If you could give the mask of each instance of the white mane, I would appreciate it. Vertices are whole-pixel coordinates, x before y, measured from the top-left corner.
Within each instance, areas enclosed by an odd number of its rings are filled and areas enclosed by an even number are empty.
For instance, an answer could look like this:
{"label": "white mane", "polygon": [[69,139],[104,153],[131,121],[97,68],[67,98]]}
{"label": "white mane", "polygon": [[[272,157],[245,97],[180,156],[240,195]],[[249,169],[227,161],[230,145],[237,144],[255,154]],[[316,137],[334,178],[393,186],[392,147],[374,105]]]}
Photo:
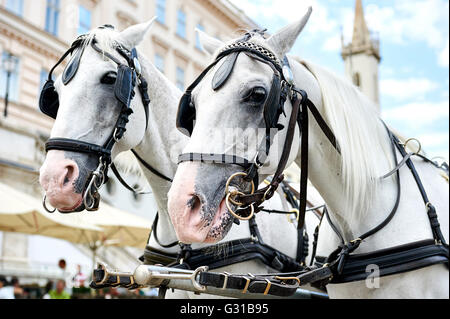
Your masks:
{"label": "white mane", "polygon": [[390,143],[386,143],[386,130],[380,119],[375,104],[362,94],[358,88],[347,81],[333,74],[324,68],[294,57],[299,62],[305,66],[316,78],[321,89],[324,112],[323,116],[333,131],[341,147],[340,162],[345,193],[349,204],[348,210],[351,214],[350,222],[357,221],[365,215],[369,208],[376,193],[380,179],[386,172],[381,169],[377,154],[384,154],[391,168],[393,161]]}

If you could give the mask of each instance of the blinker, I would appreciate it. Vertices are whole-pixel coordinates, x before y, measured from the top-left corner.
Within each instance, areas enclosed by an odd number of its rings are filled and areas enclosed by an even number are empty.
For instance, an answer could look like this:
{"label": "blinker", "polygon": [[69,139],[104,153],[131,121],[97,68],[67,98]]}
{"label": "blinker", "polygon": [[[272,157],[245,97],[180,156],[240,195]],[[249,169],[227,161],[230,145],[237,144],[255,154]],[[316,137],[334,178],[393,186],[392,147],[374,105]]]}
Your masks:
{"label": "blinker", "polygon": [[117,99],[125,105],[129,106],[132,98],[132,93],[134,89],[135,80],[135,76],[133,70],[129,67],[124,65],[120,65],[118,69],[116,82],[114,90],[115,95]]}
{"label": "blinker", "polygon": [[76,49],[76,51],[63,72],[62,77],[62,81],[64,85],[67,85],[75,76],[79,68],[81,58],[84,52],[84,48],[83,46],[80,48]]}

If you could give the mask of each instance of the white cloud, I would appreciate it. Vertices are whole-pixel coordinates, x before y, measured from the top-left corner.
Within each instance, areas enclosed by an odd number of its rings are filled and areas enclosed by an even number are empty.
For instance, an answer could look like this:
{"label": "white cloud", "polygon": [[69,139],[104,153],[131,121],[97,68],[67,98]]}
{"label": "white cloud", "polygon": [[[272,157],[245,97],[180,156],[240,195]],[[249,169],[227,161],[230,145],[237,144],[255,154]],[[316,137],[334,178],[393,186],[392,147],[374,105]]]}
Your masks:
{"label": "white cloud", "polygon": [[327,52],[339,52],[339,51],[341,48],[341,39],[340,35],[336,35],[330,37],[325,40],[322,46],[322,49]]}
{"label": "white cloud", "polygon": [[420,140],[421,144],[422,144],[428,148],[434,148],[439,147],[443,145],[448,144],[449,140],[449,134],[444,132],[430,132],[432,133],[428,133],[419,135]]}
{"label": "white cloud", "polygon": [[443,67],[449,67],[449,39],[448,38],[446,44],[445,48],[439,53],[438,61],[438,64]]}
{"label": "white cloud", "polygon": [[412,130],[416,130],[427,126],[439,120],[446,119],[448,122],[449,114],[449,101],[447,100],[435,103],[429,102],[416,102],[405,104],[396,108],[386,109],[382,110],[382,117],[389,122],[394,122],[401,123],[405,127]]}
{"label": "white cloud", "polygon": [[396,43],[406,44],[412,41],[425,42],[429,47],[433,48],[442,49],[448,36],[448,17],[449,3],[445,0],[397,0],[388,7],[381,7],[376,4],[371,4],[366,6],[365,16],[370,29],[380,33],[380,37],[385,41],[390,41]]}
{"label": "white cloud", "polygon": [[380,88],[381,94],[392,97],[398,100],[403,100],[411,98],[417,99],[418,97],[435,90],[439,87],[439,84],[430,80],[426,78],[418,78],[398,79],[394,79],[385,79],[380,81]]}
{"label": "white cloud", "polygon": [[448,161],[449,157],[449,133],[448,128],[433,125],[439,121],[442,125],[443,120],[448,122],[449,116],[449,99],[437,103],[425,102],[421,103],[417,102],[405,104],[395,108],[387,109],[383,109],[382,114],[382,118],[391,125],[406,138],[412,137],[417,138],[420,142],[427,155],[431,157],[440,156],[445,157]]}
{"label": "white cloud", "polygon": [[424,150],[430,158],[437,157],[443,157],[447,162],[449,158],[449,136],[448,132],[432,132],[430,133],[419,134],[417,137],[421,144]]}

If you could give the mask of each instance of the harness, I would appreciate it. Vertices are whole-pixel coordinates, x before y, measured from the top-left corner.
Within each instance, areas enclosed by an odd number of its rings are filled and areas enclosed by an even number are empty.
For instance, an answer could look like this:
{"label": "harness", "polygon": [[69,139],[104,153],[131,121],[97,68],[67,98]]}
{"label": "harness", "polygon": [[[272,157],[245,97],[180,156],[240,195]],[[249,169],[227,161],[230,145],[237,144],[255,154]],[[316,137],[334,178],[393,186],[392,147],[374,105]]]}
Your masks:
{"label": "harness", "polygon": [[[170,243],[162,243],[158,237],[157,228],[159,217],[157,212],[148,239],[153,235],[158,245],[165,249],[179,246],[180,250],[176,253],[170,253],[147,245],[143,255],[138,259],[146,265],[152,265],[168,267],[172,269],[190,270],[203,269],[215,269],[251,260],[257,260],[281,273],[293,272],[303,270],[308,253],[308,239],[304,237],[305,232],[298,233],[298,248],[299,254],[293,258],[264,243],[254,216],[249,222],[250,237],[220,243],[202,248],[192,249],[191,245],[184,244],[177,241]],[[108,273],[104,267],[100,267],[94,270],[94,279],[90,286],[95,289],[121,286],[129,289],[133,289],[139,286],[131,274]],[[207,279],[203,279],[203,285],[214,286],[218,284],[217,277],[210,272]],[[285,195],[289,202],[296,197],[287,186],[283,183]],[[288,211],[265,210],[270,213],[289,214],[295,213],[296,209]],[[160,288],[161,295],[165,293],[164,284]]]}
{"label": "harness", "polygon": [[[116,124],[106,142],[102,145],[94,144],[79,140],[60,138],[49,139],[45,144],[46,152],[53,150],[58,150],[89,154],[97,156],[99,160],[99,164],[96,170],[92,172],[86,183],[83,204],[78,208],[77,212],[85,210],[94,211],[98,209],[100,201],[99,188],[108,181],[107,173],[109,166],[120,182],[129,190],[139,194],[147,193],[137,192],[123,180],[112,161],[111,154],[114,145],[120,141],[124,135],[129,118],[132,113],[131,102],[135,95],[135,87],[137,86],[140,92],[146,118],[146,131],[148,127],[149,109],[150,99],[148,93],[148,83],[142,75],[136,49],[129,50],[117,42],[115,45],[116,51],[126,60],[127,64],[123,63],[111,54],[104,52],[97,46],[95,37],[90,43],[93,49],[112,60],[117,66],[117,75],[113,90],[116,99],[121,108]],[[56,119],[59,107],[59,98],[54,86],[52,75],[55,69],[72,53],[72,57],[62,75],[62,82],[65,86],[74,78],[79,68],[88,37],[87,35],[82,35],[75,40],[71,46],[51,70],[40,95],[39,104],[40,110],[49,117]],[[141,158],[136,152],[132,150],[137,159],[148,169],[157,176],[167,181],[172,180],[159,172]],[[44,196],[43,205],[48,212],[53,212],[46,207],[46,198]],[[112,28],[107,25],[100,28]]]}
{"label": "harness", "polygon": [[[330,219],[325,206],[324,213],[333,229],[341,239],[341,245],[326,259],[325,263],[303,268],[300,272],[272,274],[256,276],[235,275],[204,272],[199,273],[199,284],[235,289],[260,293],[286,296],[292,294],[301,285],[312,283],[320,284],[349,282],[367,278],[366,266],[373,263],[380,267],[380,276],[396,274],[437,264],[444,264],[448,267],[448,246],[442,234],[435,209],[429,200],[413,163],[397,137],[386,127],[391,140],[394,157],[397,163],[396,148],[404,158],[395,170],[386,175],[397,174],[397,197],[393,208],[384,221],[366,233],[347,243]],[[296,123],[299,125],[301,133],[301,149],[302,155],[301,166],[299,215],[298,228],[303,228],[306,208],[308,165],[308,138],[309,110],[336,151],[340,153],[339,143],[313,103],[309,100],[306,92],[295,87],[287,58],[283,59],[281,68],[278,60],[270,51],[256,44],[247,42],[253,36],[249,33],[243,39],[224,48],[213,63],[200,75],[186,91],[180,102],[177,120],[179,129],[191,135],[195,118],[195,109],[191,99],[192,91],[218,62],[226,59],[213,78],[213,89],[218,90],[230,75],[238,54],[242,52],[255,59],[271,66],[274,71],[271,91],[264,105],[264,117],[267,129],[274,128],[282,129],[276,124],[282,112],[285,99],[289,95],[293,108],[290,120],[285,144],[279,165],[272,181],[267,187],[250,194],[234,193],[232,203],[236,206],[242,206],[251,212],[247,215],[232,214],[237,218],[244,219],[256,212],[261,211],[260,206],[263,201],[271,197],[283,178],[282,174],[288,157]],[[353,254],[363,241],[385,227],[391,220],[397,211],[401,194],[401,187],[399,169],[405,164],[409,167],[424,201],[433,234],[433,239],[421,241],[364,254]],[[254,160],[241,159],[224,154],[181,154],[179,161],[197,161],[239,165],[246,169],[244,173],[234,174],[228,182],[237,176],[243,175],[246,182],[252,182],[267,156],[270,145],[270,139],[268,135],[261,145],[265,146],[265,152],[258,152]],[[448,174],[448,164],[439,166]],[[318,238],[318,229],[315,230],[315,244]],[[431,163],[433,162],[421,156]]]}
{"label": "harness", "polygon": [[[133,112],[130,105],[135,94],[134,89],[136,85],[140,89],[148,126],[148,108],[150,101],[147,91],[147,82],[141,74],[141,70],[135,49],[129,50],[117,43],[116,48],[117,52],[126,59],[128,65],[123,64],[113,56],[103,51],[97,46],[94,38],[91,45],[96,51],[104,55],[116,63],[118,67],[117,78],[114,88],[115,97],[121,106],[121,113],[110,137],[104,145],[98,145],[78,140],[60,138],[47,140],[46,151],[59,150],[93,154],[99,157],[99,166],[87,184],[84,206],[77,210],[94,210],[98,209],[100,198],[98,190],[106,181],[109,166],[119,180],[128,190],[135,191],[121,177],[111,160],[111,151],[113,147],[124,135],[129,115]],[[302,253],[294,259],[265,244],[260,233],[254,217],[249,222],[251,237],[232,241],[200,249],[193,249],[189,246],[178,243],[162,244],[159,240],[157,233],[158,213],[152,227],[155,238],[161,247],[168,248],[180,245],[181,251],[175,255],[147,246],[144,254],[140,259],[147,264],[162,264],[182,269],[189,269],[206,265],[213,269],[250,260],[258,260],[278,271],[296,271],[302,268],[307,254],[307,241],[303,236],[299,236],[299,249]],[[48,116],[56,119],[59,106],[59,98],[54,86],[52,75],[55,69],[71,54],[73,55],[62,75],[62,81],[65,86],[74,78],[78,70],[85,47],[86,36],[80,36],[52,69],[41,93],[39,104],[41,111]],[[115,276],[100,284],[95,284],[95,278],[99,278],[101,272],[96,271],[94,281],[91,286],[97,289],[109,286],[116,286],[121,285],[128,288],[136,287],[134,280],[128,276]],[[170,182],[172,180],[160,173],[143,160],[136,152],[132,150],[137,159],[148,169],[157,176]],[[286,189],[286,196],[291,204],[296,202],[291,200],[294,196]],[[226,247],[220,255],[213,253],[220,247]],[[44,208],[46,206],[44,197]]]}
{"label": "harness", "polygon": [[[305,260],[308,254],[308,240],[306,231],[298,232],[298,253],[295,259],[266,244],[265,243],[260,233],[259,228],[254,217],[249,220],[250,237],[246,238],[229,241],[208,246],[204,248],[192,249],[191,245],[184,244],[177,241],[165,244],[161,242],[158,236],[157,229],[159,214],[157,213],[154,220],[149,237],[154,236],[156,242],[163,248],[171,248],[178,245],[181,250],[177,253],[169,253],[152,247],[147,244],[144,255],[139,258],[144,264],[149,265],[160,264],[169,267],[192,269],[202,266],[208,266],[210,270],[250,260],[259,260],[268,266],[278,271],[288,272],[302,269],[305,264]],[[289,198],[295,198],[289,188],[284,188],[284,193],[290,204]],[[289,211],[278,211],[272,210],[267,212],[271,213],[288,214],[296,213],[296,209]]]}

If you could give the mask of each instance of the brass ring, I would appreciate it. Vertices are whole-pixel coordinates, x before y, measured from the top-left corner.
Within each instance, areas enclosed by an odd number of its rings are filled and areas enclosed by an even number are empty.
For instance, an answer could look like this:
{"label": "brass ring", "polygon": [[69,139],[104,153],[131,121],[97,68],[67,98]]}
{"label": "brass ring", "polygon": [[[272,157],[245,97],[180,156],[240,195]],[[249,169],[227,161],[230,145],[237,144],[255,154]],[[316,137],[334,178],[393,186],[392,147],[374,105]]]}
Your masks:
{"label": "brass ring", "polygon": [[247,217],[243,217],[235,213],[231,207],[230,208],[229,198],[231,194],[229,192],[226,197],[226,205],[230,214],[234,216],[236,218],[240,220],[247,221],[245,220],[250,220],[254,215],[254,208],[253,204],[250,205],[251,209],[251,212],[249,216]]}
{"label": "brass ring", "polygon": [[[297,209],[293,209],[289,212],[296,214],[296,220],[298,223],[299,219],[299,210]],[[290,218],[289,219],[290,215],[289,213],[287,216],[286,214],[288,221],[288,222],[293,223],[293,222]]]}
{"label": "brass ring", "polygon": [[420,153],[422,149],[422,148],[421,144],[419,140],[415,138],[411,138],[407,139],[403,145],[404,145],[405,150],[406,150],[408,143],[412,141],[416,141],[418,145],[418,149],[417,152],[413,152],[413,154],[417,154],[416,155]]}
{"label": "brass ring", "polygon": [[[243,172],[239,172],[230,176],[226,184],[225,193],[228,194],[229,192],[229,187],[231,182],[235,177],[240,176],[244,176],[244,177],[248,175],[247,173]],[[255,186],[253,181],[251,181],[251,183],[252,189],[250,194],[253,194],[255,190]]]}
{"label": "brass ring", "polygon": [[244,204],[233,199],[231,196],[241,195],[241,196],[246,194],[243,193],[238,191],[234,191],[226,194],[229,195],[230,195],[229,200],[231,203],[237,206],[243,206]]}

